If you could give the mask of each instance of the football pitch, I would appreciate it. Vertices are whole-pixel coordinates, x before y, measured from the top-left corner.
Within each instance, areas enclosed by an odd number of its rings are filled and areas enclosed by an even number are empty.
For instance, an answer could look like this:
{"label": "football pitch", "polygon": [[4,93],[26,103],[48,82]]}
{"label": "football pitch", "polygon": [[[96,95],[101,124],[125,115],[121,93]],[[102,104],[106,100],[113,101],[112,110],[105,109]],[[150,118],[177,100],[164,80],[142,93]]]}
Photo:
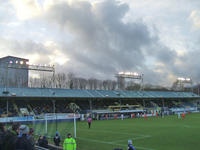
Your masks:
{"label": "football pitch", "polygon": [[[133,144],[137,150],[195,150],[200,149],[200,114],[188,114],[185,119],[178,119],[177,115],[171,116],[167,116],[163,118],[150,117],[146,120],[142,118],[127,119],[123,120],[109,120],[93,121],[90,129],[88,129],[87,122],[77,122],[77,150],[112,150],[115,148],[122,148],[123,150],[127,150],[127,142],[129,139],[133,140]],[[72,132],[73,125],[69,123],[65,122],[57,123],[57,127],[61,135],[63,140],[67,133],[65,132]],[[52,124],[48,124],[48,132],[49,136],[55,136],[55,123],[50,123]],[[71,130],[66,130],[67,125]],[[44,129],[44,127],[40,127],[40,129]]]}

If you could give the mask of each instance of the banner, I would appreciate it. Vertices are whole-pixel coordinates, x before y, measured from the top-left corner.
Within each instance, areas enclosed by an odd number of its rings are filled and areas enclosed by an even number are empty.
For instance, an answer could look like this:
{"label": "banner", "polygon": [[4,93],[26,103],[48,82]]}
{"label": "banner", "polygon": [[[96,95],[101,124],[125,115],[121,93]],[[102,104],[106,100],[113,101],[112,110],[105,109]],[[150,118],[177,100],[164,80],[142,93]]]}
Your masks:
{"label": "banner", "polygon": [[[46,120],[53,120],[60,119],[58,120],[67,119],[74,119],[74,114],[72,113],[66,113],[68,114],[62,113],[56,113],[58,114],[50,113],[46,113],[48,114],[44,114],[44,118],[46,118]],[[78,119],[80,118],[80,114],[75,114],[75,118]]]}
{"label": "banner", "polygon": [[0,122],[20,122],[29,121],[33,121],[34,119],[34,117],[32,116],[29,116],[25,117],[4,117],[0,118]]}
{"label": "banner", "polygon": [[[69,120],[74,119],[74,114],[72,113],[60,113],[56,114],[52,113],[49,113],[40,115],[33,117],[35,116],[19,117],[2,117],[0,118],[0,122],[24,122],[28,121],[43,120]],[[80,114],[75,114],[75,118],[78,119],[80,118]]]}

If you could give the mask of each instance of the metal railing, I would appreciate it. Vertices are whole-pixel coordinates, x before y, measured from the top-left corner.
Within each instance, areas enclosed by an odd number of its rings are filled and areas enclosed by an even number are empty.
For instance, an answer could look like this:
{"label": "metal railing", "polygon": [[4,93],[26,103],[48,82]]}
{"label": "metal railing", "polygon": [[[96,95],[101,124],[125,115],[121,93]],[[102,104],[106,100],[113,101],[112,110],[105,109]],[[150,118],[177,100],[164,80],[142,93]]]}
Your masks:
{"label": "metal railing", "polygon": [[63,150],[62,147],[60,147],[50,144],[48,144],[48,148],[44,148],[37,145],[35,145],[35,149],[38,150]]}
{"label": "metal railing", "polygon": [[35,145],[35,149],[38,150],[50,150],[46,148],[45,148]]}

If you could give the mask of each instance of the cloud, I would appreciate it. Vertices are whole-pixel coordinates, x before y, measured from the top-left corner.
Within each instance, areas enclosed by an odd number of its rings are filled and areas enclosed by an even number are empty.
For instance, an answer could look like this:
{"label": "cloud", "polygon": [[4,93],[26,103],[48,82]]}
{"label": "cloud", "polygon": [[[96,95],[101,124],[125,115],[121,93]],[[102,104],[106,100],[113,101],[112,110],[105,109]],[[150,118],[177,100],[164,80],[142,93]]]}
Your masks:
{"label": "cloud", "polygon": [[2,1],[0,0],[0,5],[1,3],[0,8],[0,25],[3,24],[5,24],[14,19],[15,19],[14,15],[15,17],[15,12],[12,7],[12,6],[9,1],[5,1],[5,0]]}
{"label": "cloud", "polygon": [[38,2],[38,0],[11,0],[11,2],[16,10],[17,15],[19,19],[24,20],[28,19],[41,15],[42,11],[42,8]]}
{"label": "cloud", "polygon": [[48,41],[47,41],[44,43],[37,43],[29,40],[25,41],[22,41],[7,39],[0,38],[0,50],[1,48],[0,56],[5,56],[5,52],[10,55],[13,56],[22,57],[30,59],[30,63],[35,64],[55,64],[60,65],[66,63],[68,60],[67,56],[63,54],[59,48],[60,47],[52,42]]}
{"label": "cloud", "polygon": [[64,44],[63,51],[68,52],[70,56],[70,60],[77,64],[77,63],[81,64],[85,67],[89,68],[95,72],[103,72],[111,77],[115,73],[122,70],[137,70],[143,66],[145,60],[142,49],[148,47],[154,38],[151,37],[147,27],[142,21],[138,22],[128,23],[123,23],[123,18],[129,10],[128,5],[123,3],[119,3],[113,0],[109,1],[105,1],[93,4],[83,1],[70,4],[71,3],[65,2],[60,2],[50,6],[45,14],[45,19],[54,24],[55,23],[61,27],[65,32],[65,28],[73,34],[75,40],[71,43]]}
{"label": "cloud", "polygon": [[[114,74],[120,71],[136,71],[145,74],[145,81],[156,84],[163,84],[168,85],[178,76],[187,76],[188,72],[192,74],[198,74],[197,68],[194,72],[189,71],[191,67],[198,68],[197,62],[193,60],[196,50],[193,50],[192,54],[186,51],[192,48],[184,46],[186,39],[182,40],[182,35],[188,35],[186,26],[182,26],[190,11],[182,8],[177,10],[173,5],[175,3],[162,2],[156,4],[144,1],[129,1],[129,4],[123,1],[109,0],[95,1],[55,0],[48,0],[40,1],[34,0],[16,1],[12,0],[12,4],[20,22],[18,26],[14,28],[8,28],[4,35],[0,40],[0,48],[13,55],[34,59],[33,63],[43,63],[45,64],[49,62],[57,64],[56,71],[69,72],[73,72],[80,76],[87,77],[106,78],[114,78]],[[198,13],[192,13],[190,17],[197,18]],[[178,18],[184,14],[179,23]],[[6,38],[5,34],[8,34],[8,38]],[[131,6],[139,6],[137,8]],[[172,10],[172,12],[166,13]]]}
{"label": "cloud", "polygon": [[190,15],[190,19],[192,20],[193,24],[196,28],[200,28],[200,11],[195,10],[193,11],[192,11]]}

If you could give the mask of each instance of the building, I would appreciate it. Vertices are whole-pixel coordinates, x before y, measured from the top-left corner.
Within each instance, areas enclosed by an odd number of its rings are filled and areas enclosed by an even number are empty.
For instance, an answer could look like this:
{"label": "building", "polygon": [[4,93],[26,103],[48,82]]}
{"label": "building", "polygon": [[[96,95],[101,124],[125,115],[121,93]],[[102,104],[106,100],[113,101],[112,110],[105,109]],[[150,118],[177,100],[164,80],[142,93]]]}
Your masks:
{"label": "building", "polygon": [[10,56],[5,56],[7,57],[0,58],[0,87],[28,87],[28,66],[29,60],[27,59]]}

